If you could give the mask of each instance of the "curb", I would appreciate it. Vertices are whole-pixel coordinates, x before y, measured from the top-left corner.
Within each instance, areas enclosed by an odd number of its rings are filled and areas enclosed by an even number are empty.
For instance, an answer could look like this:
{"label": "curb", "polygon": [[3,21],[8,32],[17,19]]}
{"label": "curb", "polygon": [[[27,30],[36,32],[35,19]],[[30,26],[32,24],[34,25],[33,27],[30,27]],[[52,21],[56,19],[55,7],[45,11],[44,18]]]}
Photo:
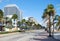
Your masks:
{"label": "curb", "polygon": [[0,34],[0,38],[5,37],[10,35],[14,35],[18,33],[17,31],[16,33],[12,33],[6,34]]}

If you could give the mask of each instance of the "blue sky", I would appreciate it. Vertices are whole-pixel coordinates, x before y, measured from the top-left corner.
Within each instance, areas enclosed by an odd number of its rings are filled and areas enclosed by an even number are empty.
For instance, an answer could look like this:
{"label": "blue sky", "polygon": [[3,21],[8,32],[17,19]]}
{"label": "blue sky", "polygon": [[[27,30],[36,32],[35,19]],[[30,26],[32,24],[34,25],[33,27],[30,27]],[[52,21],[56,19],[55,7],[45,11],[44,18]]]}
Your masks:
{"label": "blue sky", "polygon": [[42,18],[41,18],[43,14],[44,9],[46,8],[48,4],[53,4],[55,8],[56,12],[56,14],[60,15],[59,12],[60,14],[60,0],[0,0],[0,9],[1,9],[5,8],[3,7],[9,4],[15,4],[22,10],[23,14],[23,16],[24,18],[29,17],[34,17],[38,22],[42,24]]}

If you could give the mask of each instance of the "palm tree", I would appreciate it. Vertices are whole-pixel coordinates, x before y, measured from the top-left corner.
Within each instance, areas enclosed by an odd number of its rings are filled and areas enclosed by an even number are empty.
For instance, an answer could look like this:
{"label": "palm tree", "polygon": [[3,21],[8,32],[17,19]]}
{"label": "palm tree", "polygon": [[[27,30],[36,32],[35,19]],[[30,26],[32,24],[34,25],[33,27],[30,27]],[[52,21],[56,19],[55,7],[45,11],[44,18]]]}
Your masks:
{"label": "palm tree", "polygon": [[26,28],[26,20],[24,19],[23,18],[21,22],[22,28]]}
{"label": "palm tree", "polygon": [[[49,18],[49,33],[50,31],[49,36],[51,36],[51,20],[50,19],[52,15],[53,22],[54,24],[54,20],[55,12],[54,7],[51,3],[49,6],[48,4],[48,8]],[[53,27],[54,29],[54,25],[53,23]],[[53,31],[54,33],[54,30]]]}
{"label": "palm tree", "polygon": [[37,26],[38,26],[38,29],[42,27],[39,23]]}
{"label": "palm tree", "polygon": [[28,29],[29,27],[28,28],[29,25],[29,21],[26,21],[26,25]]}
{"label": "palm tree", "polygon": [[18,16],[15,14],[13,14],[12,19],[18,19]]}
{"label": "palm tree", "polygon": [[13,20],[9,19],[9,22],[12,26],[12,21]]}
{"label": "palm tree", "polygon": [[26,25],[30,27],[32,30],[32,24],[34,24],[34,22],[30,22],[29,19],[27,22],[26,20]]}
{"label": "palm tree", "polygon": [[[18,19],[18,16],[16,14],[13,14],[12,18],[14,20],[14,23],[15,23],[15,21],[17,22],[16,20]],[[18,28],[15,26],[15,28]],[[17,24],[16,24],[17,25]]]}
{"label": "palm tree", "polygon": [[29,21],[26,21],[26,24],[29,25]]}
{"label": "palm tree", "polygon": [[4,20],[6,24],[7,26],[7,22],[9,18],[7,17],[3,18],[6,20]]}
{"label": "palm tree", "polygon": [[[12,19],[14,19],[14,21],[19,18],[18,17],[16,14],[13,14]],[[16,22],[17,22],[17,21],[16,20]]]}
{"label": "palm tree", "polygon": [[33,22],[29,22],[29,25],[32,30],[32,26]]}
{"label": "palm tree", "polygon": [[24,19],[22,19],[22,23],[25,23],[27,21]]}
{"label": "palm tree", "polygon": [[26,21],[27,20],[23,19],[22,19],[21,23],[22,21],[22,27],[24,23],[25,25]]}
{"label": "palm tree", "polygon": [[0,8],[0,23],[2,20],[3,16],[3,12]]}
{"label": "palm tree", "polygon": [[60,28],[60,16],[58,15],[56,15],[54,19],[54,22],[56,19],[56,21],[55,24],[56,22],[56,27],[58,27],[59,26]]}
{"label": "palm tree", "polygon": [[21,25],[21,22],[19,20],[17,23],[18,27],[22,26]]}
{"label": "palm tree", "polygon": [[11,28],[12,30],[12,20],[8,17],[4,17],[4,21],[6,25],[4,26],[7,28]]}
{"label": "palm tree", "polygon": [[[49,6],[44,10],[44,13],[42,17],[44,19],[49,20],[49,36],[51,36],[51,17],[54,17],[55,13],[54,6],[51,4],[47,5]],[[53,26],[54,26],[54,25],[53,24]]]}
{"label": "palm tree", "polygon": [[3,24],[1,26],[3,27],[0,27],[0,31],[2,31],[4,29],[3,26],[4,21],[3,16],[3,12],[0,8],[0,24]]}

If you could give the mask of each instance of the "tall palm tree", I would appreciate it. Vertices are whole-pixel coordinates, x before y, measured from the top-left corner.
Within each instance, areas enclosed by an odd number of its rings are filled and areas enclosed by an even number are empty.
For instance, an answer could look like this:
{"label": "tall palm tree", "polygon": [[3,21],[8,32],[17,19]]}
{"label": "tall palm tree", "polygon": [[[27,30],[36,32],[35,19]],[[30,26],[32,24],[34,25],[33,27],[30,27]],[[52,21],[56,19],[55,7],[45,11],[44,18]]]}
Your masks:
{"label": "tall palm tree", "polygon": [[[48,4],[48,8],[49,18],[49,33],[50,31],[49,36],[51,36],[51,20],[50,19],[52,15],[53,22],[54,24],[54,20],[55,12],[54,7],[51,3],[49,6]],[[54,25],[53,23],[53,27],[54,29]],[[53,31],[54,33],[54,30]]]}
{"label": "tall palm tree", "polygon": [[[16,20],[18,19],[18,17],[17,14],[13,14],[12,18],[14,20],[14,23],[15,23],[15,21],[17,22]],[[17,27],[15,26],[16,29]],[[16,24],[16,25],[18,25]]]}
{"label": "tall palm tree", "polygon": [[58,15],[56,15],[54,21],[56,20],[55,24],[56,22],[56,27],[58,27],[59,26],[60,28],[60,16]]}
{"label": "tall palm tree", "polygon": [[[51,36],[51,16],[52,18],[55,14],[54,6],[51,4],[49,4],[47,8],[44,10],[44,14],[43,14],[42,18],[45,19],[49,20],[49,36]],[[54,26],[54,25],[53,24],[53,26]]]}
{"label": "tall palm tree", "polygon": [[0,23],[3,17],[3,12],[0,8]]}

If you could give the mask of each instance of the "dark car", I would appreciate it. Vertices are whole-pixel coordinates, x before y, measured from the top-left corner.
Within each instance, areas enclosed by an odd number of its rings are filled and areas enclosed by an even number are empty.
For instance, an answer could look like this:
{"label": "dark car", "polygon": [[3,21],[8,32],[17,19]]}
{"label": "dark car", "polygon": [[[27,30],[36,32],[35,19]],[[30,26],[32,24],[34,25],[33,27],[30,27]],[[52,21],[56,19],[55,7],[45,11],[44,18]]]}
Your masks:
{"label": "dark car", "polygon": [[1,31],[5,30],[2,28],[4,27],[3,23],[0,23],[0,31]]}

